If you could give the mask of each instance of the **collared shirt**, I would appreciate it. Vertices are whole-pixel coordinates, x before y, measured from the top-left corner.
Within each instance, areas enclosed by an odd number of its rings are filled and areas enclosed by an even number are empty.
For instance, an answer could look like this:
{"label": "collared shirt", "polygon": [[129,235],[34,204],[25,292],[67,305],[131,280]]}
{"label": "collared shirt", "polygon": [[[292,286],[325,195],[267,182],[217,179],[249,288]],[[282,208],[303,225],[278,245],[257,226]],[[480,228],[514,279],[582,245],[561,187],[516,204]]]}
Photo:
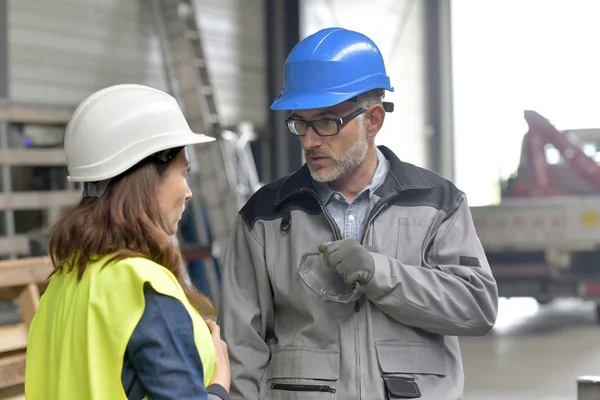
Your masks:
{"label": "collared shirt", "polygon": [[351,203],[347,202],[345,196],[340,192],[333,190],[328,183],[314,182],[316,189],[328,212],[337,224],[344,239],[350,238],[360,241],[365,228],[366,220],[374,204],[373,194],[378,187],[383,184],[390,168],[390,164],[381,151],[377,148],[377,158],[378,162],[377,167],[371,181],[356,197]]}

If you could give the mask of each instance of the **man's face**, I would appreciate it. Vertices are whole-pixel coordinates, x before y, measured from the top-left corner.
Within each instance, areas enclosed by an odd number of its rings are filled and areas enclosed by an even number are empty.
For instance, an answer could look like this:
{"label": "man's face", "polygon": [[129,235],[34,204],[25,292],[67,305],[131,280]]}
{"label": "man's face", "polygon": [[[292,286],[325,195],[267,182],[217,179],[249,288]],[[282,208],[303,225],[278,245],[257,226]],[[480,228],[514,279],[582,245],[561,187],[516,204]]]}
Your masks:
{"label": "man's face", "polygon": [[[323,137],[316,134],[310,127],[304,136],[299,138],[304,151],[306,161],[313,179],[320,182],[331,182],[357,169],[365,159],[369,146],[362,115],[341,126],[338,135]],[[332,107],[317,109],[295,111],[293,115],[297,118],[310,121],[328,118],[338,119],[358,110],[356,103],[350,102],[345,102]]]}

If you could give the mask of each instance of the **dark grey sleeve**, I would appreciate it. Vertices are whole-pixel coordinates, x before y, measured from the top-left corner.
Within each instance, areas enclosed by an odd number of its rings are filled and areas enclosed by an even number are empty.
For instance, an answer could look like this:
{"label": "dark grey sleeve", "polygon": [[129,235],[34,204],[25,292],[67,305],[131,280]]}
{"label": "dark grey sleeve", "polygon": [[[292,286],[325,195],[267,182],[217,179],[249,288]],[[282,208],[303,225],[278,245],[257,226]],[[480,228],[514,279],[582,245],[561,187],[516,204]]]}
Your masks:
{"label": "dark grey sleeve", "polygon": [[229,400],[228,392],[221,386],[216,384],[205,387],[202,363],[194,341],[192,320],[181,302],[174,298],[156,293],[149,284],[145,286],[145,293],[146,304],[144,313],[132,335],[127,347],[122,376],[123,385],[129,400],[140,400],[145,395],[151,400]]}
{"label": "dark grey sleeve", "polygon": [[217,322],[220,326],[223,339],[227,343],[231,366],[231,385],[230,396],[235,399],[258,399],[261,377],[265,372],[271,356],[270,349],[266,342],[273,331],[275,309],[270,281],[265,264],[264,247],[248,229],[242,218],[238,216],[233,228],[233,232],[226,249],[222,266],[221,293]]}

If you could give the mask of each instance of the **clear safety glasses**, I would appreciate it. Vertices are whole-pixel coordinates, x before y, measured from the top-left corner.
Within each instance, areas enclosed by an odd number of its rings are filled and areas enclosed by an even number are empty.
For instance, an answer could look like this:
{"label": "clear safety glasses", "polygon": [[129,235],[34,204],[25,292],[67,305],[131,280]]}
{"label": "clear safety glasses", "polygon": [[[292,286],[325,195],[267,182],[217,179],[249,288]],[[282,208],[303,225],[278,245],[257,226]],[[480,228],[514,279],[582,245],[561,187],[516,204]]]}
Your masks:
{"label": "clear safety glasses", "polygon": [[328,300],[340,303],[350,303],[359,299],[362,294],[360,284],[356,282],[352,285],[346,284],[341,276],[333,269],[327,266],[322,257],[321,253],[315,252],[313,253],[306,253],[302,255],[299,266],[299,274],[303,282],[314,292]]}

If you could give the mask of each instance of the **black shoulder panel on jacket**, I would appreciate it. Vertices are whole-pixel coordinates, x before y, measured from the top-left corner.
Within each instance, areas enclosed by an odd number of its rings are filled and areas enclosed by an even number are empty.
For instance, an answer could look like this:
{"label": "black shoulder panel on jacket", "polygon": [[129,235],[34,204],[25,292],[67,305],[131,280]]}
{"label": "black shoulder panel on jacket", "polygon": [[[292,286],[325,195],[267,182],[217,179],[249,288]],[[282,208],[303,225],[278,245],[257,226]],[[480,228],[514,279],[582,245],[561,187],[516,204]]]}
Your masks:
{"label": "black shoulder panel on jacket", "polygon": [[274,220],[280,218],[293,210],[301,210],[306,213],[315,215],[323,212],[315,196],[308,192],[303,192],[296,195],[281,204],[277,205],[277,194],[280,187],[286,180],[289,176],[286,176],[263,186],[255,193],[250,198],[240,211],[241,216],[248,227],[251,230],[256,222],[260,220]]}
{"label": "black shoulder panel on jacket", "polygon": [[457,202],[459,198],[463,193],[449,180],[428,169],[421,168],[416,166],[412,166],[415,172],[419,173],[426,181],[430,182],[432,187],[428,188],[420,188],[404,190],[400,191],[389,203],[397,206],[418,206],[420,205],[433,207],[449,214],[457,207]]}

